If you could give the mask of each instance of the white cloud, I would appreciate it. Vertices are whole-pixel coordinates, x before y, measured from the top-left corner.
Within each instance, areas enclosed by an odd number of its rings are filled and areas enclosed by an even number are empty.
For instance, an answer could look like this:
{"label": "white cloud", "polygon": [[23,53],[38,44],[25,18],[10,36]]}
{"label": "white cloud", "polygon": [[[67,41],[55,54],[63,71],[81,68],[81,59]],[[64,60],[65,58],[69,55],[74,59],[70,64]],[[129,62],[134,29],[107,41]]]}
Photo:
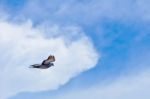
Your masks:
{"label": "white cloud", "polygon": [[110,85],[101,86],[97,86],[92,88],[88,88],[80,90],[74,90],[70,92],[65,93],[55,97],[52,98],[55,99],[149,99],[150,95],[149,96],[150,88],[150,72],[149,70],[145,70],[143,71],[133,75],[129,75],[125,77],[122,77],[116,81],[109,84]]}
{"label": "white cloud", "polygon": [[[44,28],[41,26],[38,28],[34,28],[31,21],[25,22],[27,23],[17,24],[11,23],[7,21],[0,21],[0,52],[1,56],[0,61],[1,65],[0,68],[0,77],[1,81],[0,88],[0,98],[3,99],[16,94],[20,92],[26,91],[37,92],[35,91],[50,90],[57,89],[61,85],[65,84],[67,82],[73,77],[84,71],[94,67],[96,64],[98,59],[98,55],[95,50],[91,42],[78,27],[69,26],[67,27],[61,27],[56,25],[51,27]],[[28,68],[30,64],[39,63],[50,54],[55,54],[56,58],[55,66],[46,70],[32,69]],[[48,32],[45,34],[50,35],[48,39],[45,37],[43,32]],[[74,37],[79,38],[73,40],[73,36]]]}

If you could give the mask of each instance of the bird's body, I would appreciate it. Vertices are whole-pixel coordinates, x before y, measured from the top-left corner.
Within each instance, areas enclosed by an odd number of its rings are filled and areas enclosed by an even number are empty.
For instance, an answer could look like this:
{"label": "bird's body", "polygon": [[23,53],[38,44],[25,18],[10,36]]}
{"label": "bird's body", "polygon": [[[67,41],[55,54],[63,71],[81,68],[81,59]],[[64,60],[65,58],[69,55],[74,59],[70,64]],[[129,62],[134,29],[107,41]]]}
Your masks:
{"label": "bird's body", "polygon": [[47,59],[42,62],[42,64],[35,64],[30,66],[30,68],[37,68],[42,69],[46,69],[52,66],[55,66],[53,65],[55,64],[51,63],[55,61],[55,57],[51,55],[47,58]]}

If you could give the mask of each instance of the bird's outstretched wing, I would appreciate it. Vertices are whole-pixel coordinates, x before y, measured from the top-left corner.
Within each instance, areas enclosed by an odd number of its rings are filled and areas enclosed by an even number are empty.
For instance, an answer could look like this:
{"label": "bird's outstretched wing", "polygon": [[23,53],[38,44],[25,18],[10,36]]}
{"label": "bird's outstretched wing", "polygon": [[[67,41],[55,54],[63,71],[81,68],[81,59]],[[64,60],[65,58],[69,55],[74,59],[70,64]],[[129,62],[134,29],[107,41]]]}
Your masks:
{"label": "bird's outstretched wing", "polygon": [[55,61],[55,57],[51,55],[47,58],[48,63],[49,62],[54,62]]}
{"label": "bird's outstretched wing", "polygon": [[47,59],[42,62],[43,65],[47,65],[50,64],[50,63],[55,61],[55,57],[51,55],[47,58]]}

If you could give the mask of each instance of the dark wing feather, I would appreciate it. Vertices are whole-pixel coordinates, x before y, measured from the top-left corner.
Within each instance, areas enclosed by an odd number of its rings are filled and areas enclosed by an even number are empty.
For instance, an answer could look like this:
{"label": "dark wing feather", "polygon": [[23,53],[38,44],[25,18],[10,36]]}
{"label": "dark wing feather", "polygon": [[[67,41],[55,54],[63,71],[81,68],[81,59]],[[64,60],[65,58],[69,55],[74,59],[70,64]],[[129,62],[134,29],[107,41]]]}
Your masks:
{"label": "dark wing feather", "polygon": [[50,55],[46,61],[49,62],[54,62],[55,61],[55,57]]}
{"label": "dark wing feather", "polygon": [[55,57],[50,55],[48,58],[49,59],[44,60],[42,63],[42,65],[46,65],[50,64],[50,63],[55,61]]}

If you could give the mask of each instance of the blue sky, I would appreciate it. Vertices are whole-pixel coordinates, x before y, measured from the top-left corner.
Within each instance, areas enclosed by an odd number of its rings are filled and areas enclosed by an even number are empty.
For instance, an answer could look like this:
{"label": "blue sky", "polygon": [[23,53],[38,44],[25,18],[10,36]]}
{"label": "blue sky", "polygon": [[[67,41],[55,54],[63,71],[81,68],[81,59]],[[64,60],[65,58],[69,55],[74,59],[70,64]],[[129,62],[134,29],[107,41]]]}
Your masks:
{"label": "blue sky", "polygon": [[[2,57],[0,58],[0,62],[4,65],[2,71],[0,78],[5,81],[3,83],[5,91],[1,90],[2,96],[8,99],[51,99],[49,98],[58,99],[81,99],[85,98],[90,99],[140,99],[144,96],[144,99],[149,99],[150,95],[148,93],[150,90],[150,61],[149,63],[150,55],[150,31],[149,27],[150,23],[149,1],[147,0],[104,0],[31,0],[0,0],[0,11],[2,12],[0,15],[1,40],[0,41]],[[58,62],[56,62],[56,68],[52,68],[46,71],[26,70],[27,65],[33,62],[41,61],[45,56],[54,52],[58,58]],[[3,79],[12,72],[16,73],[9,79]],[[9,69],[11,63],[14,63],[15,70]],[[32,75],[39,73],[39,78]],[[10,61],[6,60],[11,54]],[[3,63],[7,61],[8,65]],[[36,79],[31,80],[33,76]],[[11,81],[14,83],[5,83]],[[8,49],[12,47],[12,51]],[[28,76],[31,76],[29,80]]]}

